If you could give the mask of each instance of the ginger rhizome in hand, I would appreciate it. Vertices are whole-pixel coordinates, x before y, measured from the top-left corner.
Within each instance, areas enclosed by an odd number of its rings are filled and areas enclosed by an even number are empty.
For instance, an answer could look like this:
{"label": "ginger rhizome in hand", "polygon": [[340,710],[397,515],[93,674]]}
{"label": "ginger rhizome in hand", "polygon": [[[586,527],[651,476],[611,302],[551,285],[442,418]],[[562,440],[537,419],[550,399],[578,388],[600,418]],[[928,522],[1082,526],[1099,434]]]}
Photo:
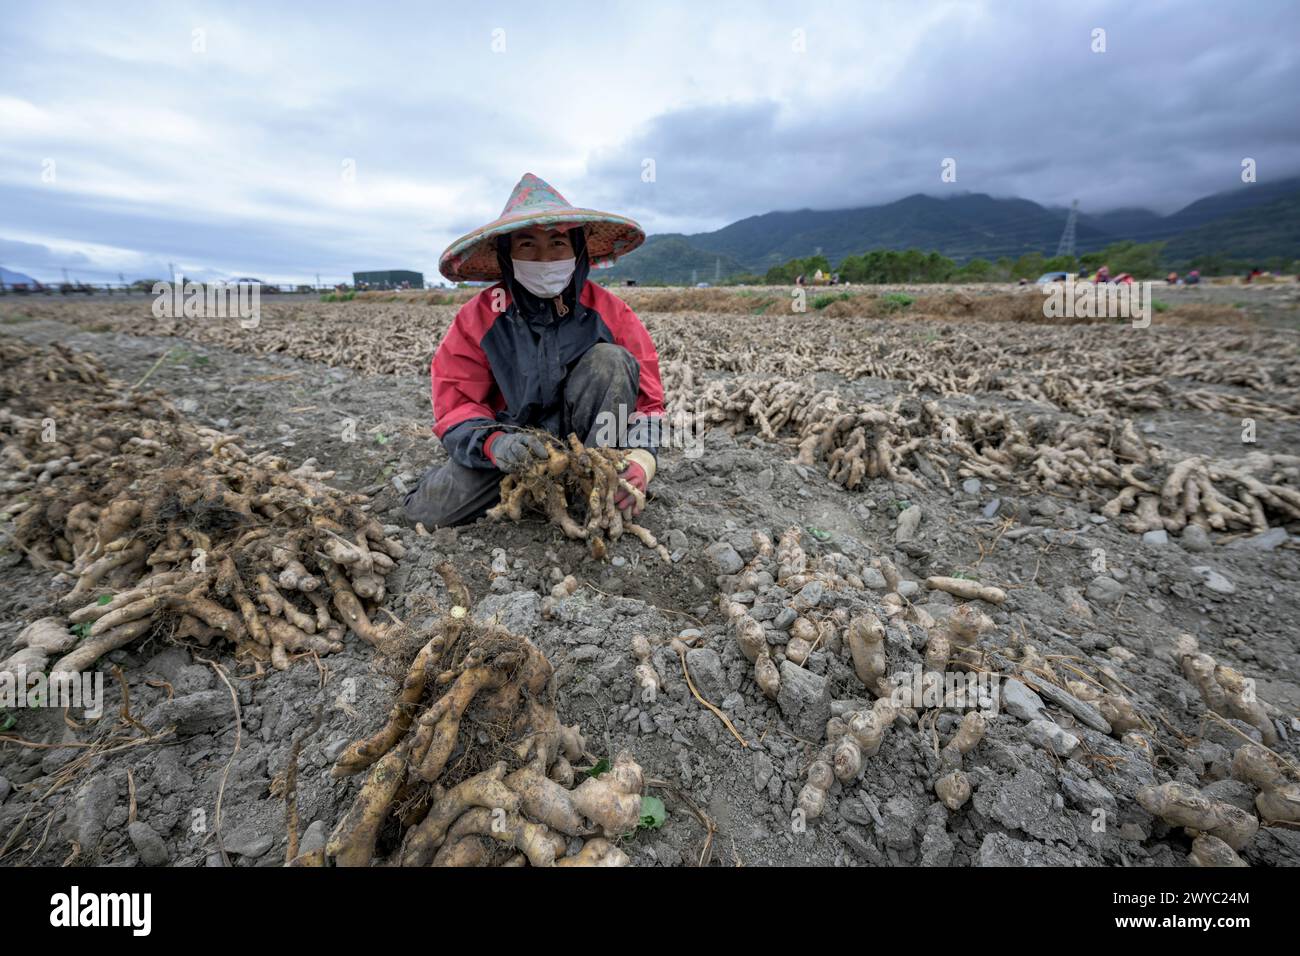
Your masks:
{"label": "ginger rhizome in hand", "polygon": [[[626,533],[631,534],[666,561],[670,560],[668,552],[648,529],[631,520],[615,505],[617,491],[625,491],[643,505],[646,495],[620,475],[628,463],[627,452],[619,449],[584,446],[574,434],[570,435],[566,444],[543,432],[535,432],[548,447],[548,458],[537,462],[521,473],[505,475],[500,486],[501,501],[487,513],[494,520],[521,520],[525,508],[530,506],[543,512],[568,538],[586,540],[594,557],[604,558],[608,551],[607,540],[616,540]],[[576,503],[585,507],[585,521],[577,519],[570,509]]]}

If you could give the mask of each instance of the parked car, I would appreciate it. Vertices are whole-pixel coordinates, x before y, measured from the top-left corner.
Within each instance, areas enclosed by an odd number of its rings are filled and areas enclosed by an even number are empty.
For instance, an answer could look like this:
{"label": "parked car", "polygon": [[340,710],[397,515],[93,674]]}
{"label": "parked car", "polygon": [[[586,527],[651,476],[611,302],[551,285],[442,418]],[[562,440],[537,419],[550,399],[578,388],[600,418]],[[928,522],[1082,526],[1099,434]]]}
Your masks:
{"label": "parked car", "polygon": [[1066,282],[1070,276],[1070,273],[1062,271],[1046,272],[1036,279],[1036,284],[1048,284],[1058,282]]}

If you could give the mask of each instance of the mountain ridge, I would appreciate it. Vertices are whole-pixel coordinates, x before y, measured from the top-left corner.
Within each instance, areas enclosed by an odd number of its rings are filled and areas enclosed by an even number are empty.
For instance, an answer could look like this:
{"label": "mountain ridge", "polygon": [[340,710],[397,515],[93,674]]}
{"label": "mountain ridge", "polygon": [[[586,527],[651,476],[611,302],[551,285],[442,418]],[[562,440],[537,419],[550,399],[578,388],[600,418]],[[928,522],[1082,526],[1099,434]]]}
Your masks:
{"label": "mountain ridge", "polygon": [[[778,210],[749,216],[709,232],[655,234],[638,250],[601,273],[612,280],[663,281],[711,281],[718,276],[759,273],[793,259],[822,254],[833,263],[876,249],[937,251],[961,264],[977,257],[992,260],[1037,252],[1050,256],[1055,252],[1069,211],[1017,197],[998,198],[979,192],[944,197],[915,193],[887,203],[832,210]],[[1300,255],[1294,236],[1300,224],[1293,221],[1298,206],[1288,199],[1300,197],[1300,176],[1269,183],[1249,185],[1202,197],[1165,216],[1137,206],[1092,213],[1080,212],[1076,226],[1076,248],[1081,254],[1126,240],[1139,242],[1168,241],[1166,257],[1213,253],[1263,258]],[[1229,235],[1238,248],[1226,245]]]}

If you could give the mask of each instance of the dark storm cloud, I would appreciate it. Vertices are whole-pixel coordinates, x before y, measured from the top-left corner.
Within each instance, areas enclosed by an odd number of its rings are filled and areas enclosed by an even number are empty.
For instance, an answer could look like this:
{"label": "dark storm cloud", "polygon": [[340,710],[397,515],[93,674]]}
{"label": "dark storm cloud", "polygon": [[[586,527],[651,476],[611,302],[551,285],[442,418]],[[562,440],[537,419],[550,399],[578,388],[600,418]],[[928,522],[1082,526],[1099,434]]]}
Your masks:
{"label": "dark storm cloud", "polygon": [[[361,268],[416,268],[432,279],[446,243],[499,214],[511,186],[526,169],[547,178],[576,203],[630,213],[655,232],[706,230],[774,209],[844,207],[892,200],[914,192],[984,192],[1064,205],[1077,196],[1087,211],[1137,205],[1168,211],[1202,195],[1238,186],[1242,157],[1256,158],[1260,182],[1296,173],[1300,155],[1300,59],[1291,54],[1300,8],[1293,4],[1106,3],[888,2],[608,4],[596,15],[577,5],[499,4],[441,9],[413,2],[376,12],[347,2],[298,7],[242,3],[143,6],[129,19],[112,9],[46,0],[8,6],[0,30],[0,264],[52,280],[67,266],[96,277],[155,275],[170,261],[194,275],[255,275],[275,281],[338,280]],[[956,159],[957,182],[940,182],[940,162]],[[1091,51],[1093,28],[1106,29],[1106,53]],[[57,162],[57,181],[41,179],[47,161]],[[643,181],[644,160],[655,162],[654,182]],[[355,183],[341,176],[346,162],[355,162]],[[204,50],[191,48],[195,29],[203,31]]]}
{"label": "dark storm cloud", "polygon": [[[1297,174],[1300,160],[1300,63],[1287,39],[1300,27],[1300,9],[1290,4],[1238,7],[1149,3],[1053,12],[1043,5],[990,4],[993,14],[977,23],[934,24],[885,93],[841,90],[778,104],[775,100],[687,107],[657,116],[640,136],[616,150],[592,158],[591,177],[605,201],[656,223],[702,227],[773,209],[836,208],[889,201],[916,192],[968,191],[1020,196],[1059,206],[1077,197],[1090,210],[1142,205],[1165,213],[1204,195],[1240,186],[1242,158],[1255,158],[1260,181]],[[656,182],[644,184],[632,174],[646,157],[656,161]],[[957,182],[943,183],[939,175],[943,158],[956,159]],[[1091,51],[1093,27],[1105,28],[1106,52]]]}

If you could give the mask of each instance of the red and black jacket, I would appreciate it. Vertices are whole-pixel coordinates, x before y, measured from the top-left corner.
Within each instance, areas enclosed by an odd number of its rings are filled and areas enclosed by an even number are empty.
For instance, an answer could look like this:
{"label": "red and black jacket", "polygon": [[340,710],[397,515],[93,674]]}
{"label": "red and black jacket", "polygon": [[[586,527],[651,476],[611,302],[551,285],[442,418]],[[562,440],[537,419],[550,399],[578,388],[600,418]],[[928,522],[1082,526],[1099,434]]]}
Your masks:
{"label": "red and black jacket", "polygon": [[[454,461],[471,468],[495,467],[483,450],[483,441],[500,426],[533,426],[557,433],[561,424],[563,384],[575,363],[598,342],[614,343],[628,350],[638,363],[640,372],[635,414],[646,419],[664,415],[663,394],[657,351],[640,319],[625,302],[595,283],[585,282],[585,267],[574,275],[582,287],[574,309],[571,296],[568,314],[558,318],[549,304],[526,317],[510,291],[518,285],[509,279],[483,290],[461,308],[433,357],[431,370],[434,431]],[[585,249],[579,261],[585,266]]]}

